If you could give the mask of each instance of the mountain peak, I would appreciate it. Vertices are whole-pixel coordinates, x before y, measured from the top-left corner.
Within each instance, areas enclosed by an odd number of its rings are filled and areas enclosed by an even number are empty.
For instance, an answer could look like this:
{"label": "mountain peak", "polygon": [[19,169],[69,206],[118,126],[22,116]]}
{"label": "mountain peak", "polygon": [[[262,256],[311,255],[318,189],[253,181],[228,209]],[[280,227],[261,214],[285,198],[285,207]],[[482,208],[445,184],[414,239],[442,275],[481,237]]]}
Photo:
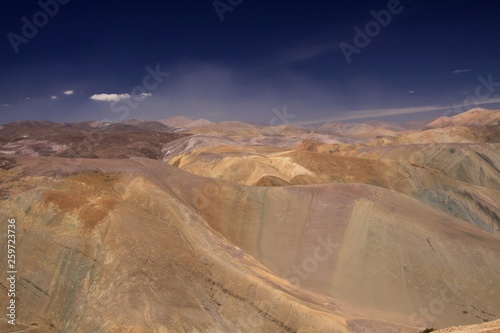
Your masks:
{"label": "mountain peak", "polygon": [[180,128],[178,127],[183,127],[194,121],[194,120],[184,116],[174,116],[166,119],[158,120],[158,122],[168,126],[175,127]]}

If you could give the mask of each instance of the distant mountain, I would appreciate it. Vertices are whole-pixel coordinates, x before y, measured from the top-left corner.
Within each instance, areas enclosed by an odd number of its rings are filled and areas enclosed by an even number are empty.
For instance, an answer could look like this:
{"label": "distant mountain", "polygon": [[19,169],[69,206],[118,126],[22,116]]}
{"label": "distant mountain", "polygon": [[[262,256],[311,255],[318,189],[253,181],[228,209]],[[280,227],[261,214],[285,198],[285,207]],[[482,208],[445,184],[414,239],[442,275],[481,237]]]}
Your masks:
{"label": "distant mountain", "polygon": [[184,116],[176,116],[165,119],[157,121],[165,125],[177,128],[185,127],[187,125],[193,122],[194,120]]}
{"label": "distant mountain", "polygon": [[157,159],[161,157],[161,148],[168,142],[184,137],[185,134],[172,133],[173,129],[160,123],[152,121],[131,122],[136,125],[122,123],[100,124],[95,128],[93,122],[84,122],[71,124],[50,122],[25,121],[6,124],[0,127],[0,154],[16,156],[51,156],[71,158],[116,158],[121,159],[125,158],[142,157]]}
{"label": "distant mountain", "polygon": [[128,119],[130,120],[125,120],[122,122],[121,123],[129,125],[133,125],[133,126],[146,122],[145,120],[135,119]]}
{"label": "distant mountain", "polygon": [[399,131],[416,130],[422,128],[428,123],[429,123],[429,120],[423,121],[411,121],[403,123],[395,123],[373,120],[371,121],[367,121],[366,124],[376,127],[380,127],[393,131],[397,132]]}
{"label": "distant mountain", "polygon": [[439,127],[456,126],[491,126],[500,125],[500,110],[491,110],[480,108],[476,108],[460,114],[450,117],[441,117],[430,123],[426,126],[433,128]]}
{"label": "distant mountain", "polygon": [[250,130],[262,128],[262,126],[255,125],[250,123],[239,121],[225,121],[223,122],[216,123],[215,122],[214,127],[226,129],[243,129]]}
{"label": "distant mountain", "polygon": [[[379,332],[408,333],[426,331],[425,327],[441,327],[489,322],[480,326],[453,329],[440,332],[497,332],[500,318],[500,205],[500,125],[495,125],[497,111],[473,110],[442,122],[455,125],[404,131],[404,126],[390,123],[328,123],[321,126],[302,128],[290,125],[271,126],[232,121],[212,124],[205,120],[176,119],[180,130],[156,121],[128,120],[120,123],[98,122],[63,123],[27,121],[0,125],[0,222],[16,218],[20,241],[16,250],[24,268],[19,276],[17,312],[23,315],[17,331],[118,333],[125,332],[337,332],[341,333]],[[5,318],[0,321],[0,332],[8,332]]]}
{"label": "distant mountain", "polygon": [[184,126],[184,127],[189,128],[197,127],[201,126],[205,126],[209,125],[214,124],[214,123],[206,119],[202,118],[199,119],[194,121]]}
{"label": "distant mountain", "polygon": [[242,145],[241,143],[232,140],[217,136],[205,135],[195,135],[191,136],[187,136],[167,143],[162,147],[163,160],[167,162],[174,156],[185,154],[190,152],[201,148],[208,147],[229,146],[238,147]]}
{"label": "distant mountain", "polygon": [[375,127],[367,124],[361,123],[349,123],[333,122],[329,122],[317,128],[317,132],[322,133],[347,137],[354,138],[366,138],[380,136],[390,136],[395,134],[395,132],[391,130],[381,127]]}
{"label": "distant mountain", "polygon": [[[157,121],[149,121],[139,120],[133,119],[135,120],[128,120],[120,123],[104,124],[97,127],[99,130],[113,132],[125,132],[148,131],[169,133],[174,133],[175,128],[165,125]],[[83,126],[80,125],[81,129],[88,129]]]}
{"label": "distant mountain", "polygon": [[170,133],[174,132],[174,128],[161,123],[157,121],[145,121],[135,125],[136,128],[147,131],[152,131],[159,132]]}
{"label": "distant mountain", "polygon": [[250,124],[245,122],[237,121],[224,121],[226,122],[213,123],[203,126],[192,128],[191,133],[202,134],[223,135],[225,136],[237,133],[237,134],[250,135],[257,135],[266,127]]}
{"label": "distant mountain", "polygon": [[102,131],[115,132],[133,132],[138,130],[137,126],[130,125],[123,123],[112,123],[112,124],[101,126],[98,129]]}

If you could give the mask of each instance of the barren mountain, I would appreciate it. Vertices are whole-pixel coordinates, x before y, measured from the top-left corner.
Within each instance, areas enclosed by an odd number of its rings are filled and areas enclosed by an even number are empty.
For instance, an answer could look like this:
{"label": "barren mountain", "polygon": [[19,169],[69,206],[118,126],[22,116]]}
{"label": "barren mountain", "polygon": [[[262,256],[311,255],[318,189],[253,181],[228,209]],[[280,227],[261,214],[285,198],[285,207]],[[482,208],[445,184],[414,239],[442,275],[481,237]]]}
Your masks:
{"label": "barren mountain", "polygon": [[475,325],[463,326],[458,326],[444,329],[435,331],[433,332],[438,333],[500,333],[500,320],[498,320],[493,322]]}
{"label": "barren mountain", "polygon": [[232,146],[236,147],[242,145],[235,141],[221,137],[217,136],[203,135],[192,135],[194,136],[189,136],[169,142],[163,145],[162,150],[163,161],[169,161],[173,156],[176,156],[186,154],[190,154],[194,150],[204,147],[228,146]]}
{"label": "barren mountain", "polygon": [[187,125],[188,124],[193,122],[193,120],[184,116],[175,116],[167,119],[159,120],[158,122],[168,126],[177,128],[181,128]]}
{"label": "barren mountain", "polygon": [[[46,122],[19,122],[0,126],[0,220],[16,219],[18,271],[17,280],[17,324],[14,328],[0,318],[0,332],[261,332],[416,333],[432,328],[452,332],[496,332],[500,311],[500,140],[494,126],[458,125],[443,128],[390,132],[376,139],[379,128],[367,125],[332,125],[322,133],[289,125],[268,126],[231,122],[192,127],[180,134],[160,123],[135,120],[115,124],[92,122],[65,124]],[[7,246],[1,246],[0,256],[7,258]],[[1,279],[0,289],[8,289],[6,278]],[[450,326],[485,324],[463,328]],[[7,240],[6,227],[0,237]]]}
{"label": "barren mountain", "polygon": [[490,232],[500,233],[500,218],[498,200],[500,196],[500,156],[494,145],[427,145],[404,147],[399,146],[383,147],[363,147],[320,153],[306,151],[280,150],[270,147],[236,147],[226,145],[220,146],[202,147],[169,158],[169,163],[197,175],[221,179],[252,186],[282,186],[312,184],[345,183],[362,183],[385,188],[407,195]]}
{"label": "barren mountain", "polygon": [[334,135],[347,137],[354,138],[368,138],[380,136],[390,136],[395,134],[395,132],[386,128],[378,126],[376,127],[361,123],[349,123],[329,122],[319,127],[317,131],[320,133],[324,133]]}
{"label": "barren mountain", "polygon": [[382,127],[389,130],[396,132],[412,130],[417,130],[423,128],[430,121],[411,121],[403,123],[394,123],[382,121],[372,120],[371,121],[367,121],[366,124],[375,127]]}
{"label": "barren mountain", "polygon": [[171,128],[157,122],[143,122],[133,125],[123,123],[101,124],[94,128],[88,123],[67,124],[46,122],[18,122],[3,125],[0,129],[0,154],[23,156],[55,156],[77,158],[120,158],[143,157],[156,159],[160,158],[162,146],[169,142],[187,135],[174,133]]}
{"label": "barren mountain", "polygon": [[[436,327],[496,319],[500,286],[496,271],[500,258],[500,239],[407,197],[371,185],[347,184],[272,188],[246,187],[197,177],[152,160],[72,160],[39,157],[18,159],[17,166],[2,173],[2,219],[15,216],[18,222],[19,253],[28,269],[21,272],[20,299],[24,299],[20,321],[28,326],[73,331],[112,331],[129,332],[198,330],[220,332],[246,331],[323,332],[391,329],[402,332],[414,332],[431,324]],[[419,312],[421,308],[434,308],[434,301],[442,305],[427,318]]]}
{"label": "barren mountain", "polygon": [[161,120],[158,121],[158,122],[171,127],[180,128],[192,128],[211,125],[211,124],[215,124],[214,123],[210,121],[203,118],[199,119],[193,121],[192,119],[182,116],[175,116],[167,119]]}
{"label": "barren mountain", "polygon": [[441,117],[431,123],[427,124],[427,127],[434,127],[457,126],[489,126],[500,125],[500,110],[489,110],[480,108],[476,108],[459,114],[451,117]]}
{"label": "barren mountain", "polygon": [[203,118],[196,120],[189,123],[184,126],[186,128],[191,128],[196,127],[205,126],[213,124],[214,123]]}

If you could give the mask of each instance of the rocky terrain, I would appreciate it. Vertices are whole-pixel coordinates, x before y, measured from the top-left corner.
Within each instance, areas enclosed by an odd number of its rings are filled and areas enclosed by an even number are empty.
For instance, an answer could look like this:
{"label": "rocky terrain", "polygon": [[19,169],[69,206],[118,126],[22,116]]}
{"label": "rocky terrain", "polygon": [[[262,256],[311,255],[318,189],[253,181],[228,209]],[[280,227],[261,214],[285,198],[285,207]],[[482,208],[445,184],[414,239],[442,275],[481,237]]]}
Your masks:
{"label": "rocky terrain", "polygon": [[494,322],[475,325],[465,326],[457,326],[440,330],[435,331],[433,332],[440,333],[500,333],[500,321],[498,320]]}
{"label": "rocky terrain", "polygon": [[64,123],[42,122],[24,122],[12,123],[0,126],[0,154],[11,156],[50,156],[72,158],[116,158],[120,159],[138,157],[157,159],[161,156],[161,149],[164,144],[185,136],[185,134],[173,133],[174,129],[158,122],[142,121],[130,121],[122,123],[109,123],[87,122],[68,124]]}
{"label": "rocky terrain", "polygon": [[[16,219],[18,271],[17,322],[15,328],[0,318],[0,332],[352,332],[423,332],[432,328],[444,332],[500,332],[500,134],[499,111],[476,109],[444,120],[440,118],[419,128],[384,123],[360,124],[327,123],[313,128],[256,125],[239,122],[209,123],[179,117],[161,122],[131,120],[117,124],[93,122],[66,124],[43,122],[21,122],[0,126],[0,220]],[[0,230],[0,257],[7,258],[7,227]],[[0,289],[8,290],[6,276],[1,276]]]}
{"label": "rocky terrain", "polygon": [[500,125],[500,116],[497,112],[492,112],[489,110],[480,108],[476,108],[466,112],[456,115],[452,117],[441,117],[426,125],[432,128],[437,127],[460,126],[489,126]]}

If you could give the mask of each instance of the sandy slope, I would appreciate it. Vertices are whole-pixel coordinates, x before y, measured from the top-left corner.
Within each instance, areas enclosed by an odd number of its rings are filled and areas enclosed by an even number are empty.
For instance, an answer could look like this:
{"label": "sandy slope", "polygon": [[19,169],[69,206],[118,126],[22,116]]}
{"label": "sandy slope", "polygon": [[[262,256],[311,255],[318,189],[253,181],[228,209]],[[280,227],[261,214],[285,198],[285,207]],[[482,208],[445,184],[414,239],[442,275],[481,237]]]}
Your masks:
{"label": "sandy slope", "polygon": [[372,138],[378,136],[389,136],[396,135],[394,131],[378,126],[372,126],[367,124],[359,123],[348,123],[332,122],[328,122],[317,129],[318,132],[323,133],[354,138]]}
{"label": "sandy slope", "polygon": [[[170,133],[172,129],[156,122],[131,121],[117,124],[95,123],[60,124],[45,122],[14,123],[0,127],[0,221],[16,218],[18,267],[17,292],[18,326],[12,327],[0,318],[0,332],[354,332],[419,332],[425,328],[493,322],[476,327],[450,328],[446,331],[493,332],[498,328],[500,289],[500,128],[496,124],[498,111],[476,110],[442,120],[422,131],[392,131],[362,124],[330,124],[323,129],[333,135],[291,126],[265,126],[234,122],[201,125],[190,129],[192,136]],[[0,289],[7,289],[5,271],[0,282]],[[6,246],[1,242],[0,257],[6,257]],[[169,119],[187,124],[188,118]],[[35,157],[40,155],[76,158]],[[3,228],[0,238],[7,239]]]}
{"label": "sandy slope", "polygon": [[500,124],[500,110],[491,110],[479,108],[476,108],[450,117],[441,117],[432,122],[426,125],[429,127],[458,126],[475,126],[496,125]]}
{"label": "sandy slope", "polygon": [[499,290],[500,238],[482,231],[414,200],[382,188],[360,184],[342,184],[268,188],[247,187],[191,175],[173,167],[151,160],[76,160],[45,158],[21,158],[13,169],[1,172],[1,220],[14,216],[18,221],[19,258],[24,262],[19,274],[19,322],[41,331],[106,332],[298,332],[417,332],[424,327],[442,327],[496,319],[499,315]]}
{"label": "sandy slope", "polygon": [[[287,283],[271,276],[264,266],[218,235],[189,207],[179,201],[177,191],[190,192],[196,184],[191,181],[193,177],[158,162],[84,161],[79,165],[73,160],[50,161],[45,160],[27,160],[12,173],[2,176],[18,178],[13,182],[3,183],[2,192],[12,197],[2,202],[1,219],[16,216],[19,229],[19,256],[24,263],[19,275],[19,298],[24,301],[19,304],[19,322],[44,332],[49,330],[79,332],[180,332],[185,331],[218,332],[279,331],[286,332],[346,332],[344,320],[318,305],[311,307],[297,297],[314,299],[306,290],[295,296],[285,290]],[[64,178],[42,176],[55,170]],[[29,170],[22,179],[17,176],[27,165]],[[83,170],[93,171],[73,174]]]}
{"label": "sandy slope", "polygon": [[496,321],[477,325],[463,326],[457,326],[444,329],[435,331],[437,333],[500,333],[500,320]]}
{"label": "sandy slope", "polygon": [[[324,153],[319,153],[301,150],[279,150],[269,147],[215,146],[207,147],[207,143],[184,154],[180,149],[177,156],[171,157],[169,163],[197,175],[227,180],[241,184],[263,186],[279,186],[338,183],[361,183],[378,186],[404,194],[470,223],[492,233],[500,233],[500,209],[498,197],[500,197],[500,155],[494,145],[463,144],[441,145],[423,145],[375,147],[364,146]],[[192,142],[197,136],[170,142],[169,147],[175,146],[177,142]]]}
{"label": "sandy slope", "polygon": [[184,116],[176,116],[165,119],[164,119],[157,121],[165,125],[173,127],[180,128],[188,124],[194,122],[192,121],[194,120]]}

